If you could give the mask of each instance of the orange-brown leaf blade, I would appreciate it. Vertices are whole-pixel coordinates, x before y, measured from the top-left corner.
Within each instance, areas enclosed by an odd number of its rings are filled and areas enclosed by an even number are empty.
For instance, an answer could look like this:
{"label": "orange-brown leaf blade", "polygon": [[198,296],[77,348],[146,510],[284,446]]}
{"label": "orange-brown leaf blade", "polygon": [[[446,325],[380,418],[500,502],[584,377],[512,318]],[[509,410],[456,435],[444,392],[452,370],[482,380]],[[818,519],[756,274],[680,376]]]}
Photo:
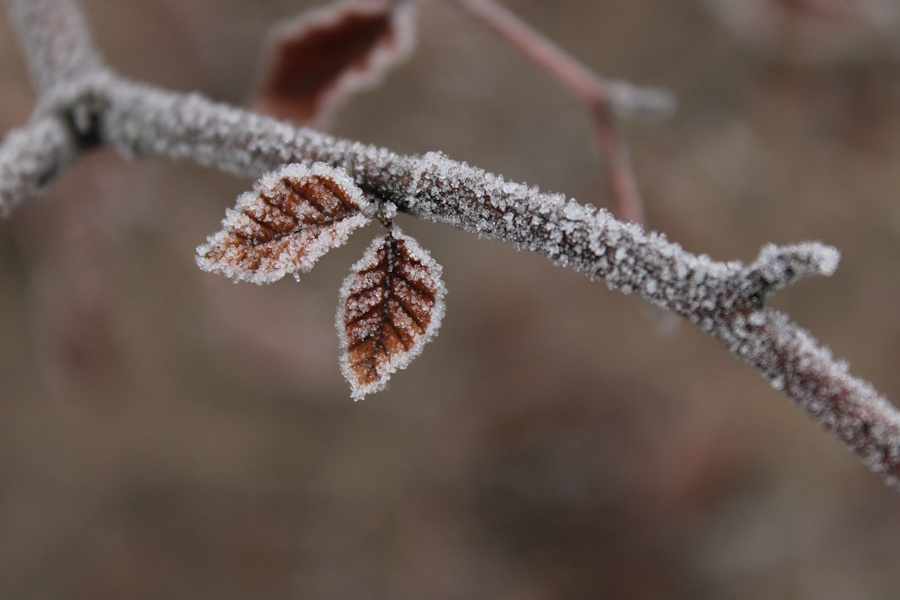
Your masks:
{"label": "orange-brown leaf blade", "polygon": [[206,243],[197,248],[197,263],[204,270],[223,274],[233,279],[261,283],[274,282],[289,273],[307,272],[325,252],[344,243],[353,231],[370,220],[363,212],[369,204],[362,192],[344,172],[316,162],[311,168],[300,164],[287,165],[278,171],[267,174],[257,182],[253,191],[242,194],[233,210],[228,210],[221,230],[208,238]]}
{"label": "orange-brown leaf blade", "polygon": [[356,263],[342,286],[337,322],[343,353],[341,362],[343,374],[350,384],[354,400],[361,400],[368,394],[383,389],[392,373],[406,367],[436,333],[445,310],[444,297],[446,290],[441,278],[441,268],[414,239],[401,233],[395,225],[390,233],[378,239],[369,247],[360,261]]}
{"label": "orange-brown leaf blade", "polygon": [[279,26],[270,36],[269,49],[264,59],[261,80],[255,95],[254,108],[278,117],[304,123],[320,121],[342,100],[353,93],[379,83],[386,72],[408,56],[414,43],[412,2],[392,0],[346,0],[328,7],[305,13],[295,20]]}

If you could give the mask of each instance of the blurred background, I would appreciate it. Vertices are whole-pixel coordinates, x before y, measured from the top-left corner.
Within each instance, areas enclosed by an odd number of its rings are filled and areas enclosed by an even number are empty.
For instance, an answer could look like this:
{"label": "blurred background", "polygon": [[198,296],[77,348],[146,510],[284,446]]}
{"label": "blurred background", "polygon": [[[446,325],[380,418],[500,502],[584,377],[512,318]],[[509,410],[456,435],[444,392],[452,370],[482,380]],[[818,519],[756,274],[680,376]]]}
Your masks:
{"label": "blurred background", "polygon": [[[385,391],[355,405],[339,372],[334,318],[339,284],[377,230],[367,228],[325,257],[299,284],[289,279],[267,287],[238,284],[196,269],[193,253],[252,180],[155,158],[131,163],[104,149],[84,157],[43,195],[20,207],[0,230],[0,597],[98,599],[523,599],[663,598],[880,599],[900,597],[900,497],[764,381],[686,323],[667,328],[641,303],[537,257],[445,227],[401,217],[399,222],[444,266],[448,309],[440,335]],[[671,120],[624,125],[652,229],[712,258],[752,260],[762,244],[820,239],[843,250],[842,266],[832,279],[807,281],[773,299],[894,401],[900,397],[900,25],[894,1],[668,0],[503,0],[505,4],[602,75],[670,89],[680,102]],[[417,51],[380,88],[353,98],[330,122],[332,132],[410,154],[432,150],[600,206],[611,206],[590,121],[582,105],[480,25],[437,0],[421,2]],[[110,63],[126,76],[235,103],[248,100],[268,26],[323,2],[212,0],[84,0],[88,18]],[[25,121],[35,100],[6,18],[0,18],[0,133]]]}

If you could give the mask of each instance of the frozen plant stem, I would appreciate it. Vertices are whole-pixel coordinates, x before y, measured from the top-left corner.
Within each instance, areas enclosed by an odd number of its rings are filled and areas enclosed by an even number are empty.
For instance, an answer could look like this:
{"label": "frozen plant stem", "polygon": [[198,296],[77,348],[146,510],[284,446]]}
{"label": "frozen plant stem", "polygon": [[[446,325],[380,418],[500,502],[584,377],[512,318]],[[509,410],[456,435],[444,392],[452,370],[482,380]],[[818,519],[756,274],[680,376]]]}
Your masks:
{"label": "frozen plant stem", "polygon": [[15,131],[9,132],[0,144],[0,217],[4,216],[18,204],[39,191],[66,165],[78,154],[76,139],[68,125],[61,119],[49,115],[35,119],[27,125]]}
{"label": "frozen plant stem", "polygon": [[55,0],[4,0],[12,23],[19,32],[29,32],[20,36],[23,51],[27,57],[29,70],[33,85],[39,94],[45,94],[57,84],[64,84],[95,73],[102,69],[102,62],[89,34],[81,12],[76,4],[69,2],[59,2]]}
{"label": "frozen plant stem", "polygon": [[450,225],[548,256],[556,264],[570,267],[625,293],[634,293],[691,321],[753,367],[827,430],[834,433],[890,484],[900,488],[900,413],[868,383],[854,376],[807,332],[765,305],[767,297],[782,287],[813,275],[830,275],[838,265],[838,251],[815,242],[783,247],[766,246],[752,264],[716,262],[687,252],[662,236],[556,194],[544,193],[434,153],[405,157],[384,149],[338,139],[237,108],[211,102],[198,95],[176,94],[127,81],[107,71],[96,57],[72,0],[4,0],[20,36],[40,97],[39,108],[30,124],[7,134],[0,144],[0,208],[8,208],[48,181],[81,150],[109,142],[128,156],[154,155],[189,160],[233,172],[258,175],[290,163],[325,163],[346,172],[370,202],[380,206],[392,203],[401,212]]}

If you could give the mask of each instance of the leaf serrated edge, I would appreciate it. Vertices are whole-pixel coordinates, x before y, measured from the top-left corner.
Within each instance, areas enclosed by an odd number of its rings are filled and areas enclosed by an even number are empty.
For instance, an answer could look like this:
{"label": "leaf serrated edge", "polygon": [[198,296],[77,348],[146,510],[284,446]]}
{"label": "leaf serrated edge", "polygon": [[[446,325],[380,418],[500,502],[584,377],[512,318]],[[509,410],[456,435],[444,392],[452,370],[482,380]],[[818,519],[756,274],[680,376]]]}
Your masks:
{"label": "leaf serrated edge", "polygon": [[[351,387],[351,396],[354,401],[364,400],[365,396],[385,389],[392,375],[408,366],[421,352],[425,344],[435,337],[445,314],[446,308],[444,300],[447,290],[442,277],[442,268],[414,238],[403,233],[394,223],[389,232],[376,238],[365,251],[362,258],[352,265],[351,272],[345,279],[340,290],[338,307],[335,322],[339,337],[341,354],[340,364],[341,372]],[[346,303],[357,275],[372,266],[373,257],[377,255],[379,248],[393,240],[403,241],[411,258],[430,272],[435,282],[434,304],[430,312],[430,319],[422,334],[416,337],[410,349],[392,357],[384,367],[380,379],[368,384],[358,384],[349,361],[348,337],[344,317],[346,309]]]}
{"label": "leaf serrated edge", "polygon": [[[357,184],[345,171],[317,161],[311,165],[300,163],[290,163],[277,170],[266,173],[255,182],[252,189],[239,195],[233,209],[228,207],[220,230],[208,236],[206,242],[196,248],[195,260],[199,268],[208,272],[225,275],[234,281],[245,281],[261,285],[276,282],[290,273],[297,277],[299,273],[309,272],[317,261],[329,250],[344,245],[352,232],[370,222],[374,208]],[[335,234],[333,243],[316,245],[300,262],[286,264],[280,268],[266,271],[250,271],[207,258],[211,250],[225,240],[231,234],[230,230],[245,208],[250,207],[262,194],[274,192],[284,179],[302,180],[311,177],[323,177],[335,182],[356,206],[359,211],[328,226]]]}

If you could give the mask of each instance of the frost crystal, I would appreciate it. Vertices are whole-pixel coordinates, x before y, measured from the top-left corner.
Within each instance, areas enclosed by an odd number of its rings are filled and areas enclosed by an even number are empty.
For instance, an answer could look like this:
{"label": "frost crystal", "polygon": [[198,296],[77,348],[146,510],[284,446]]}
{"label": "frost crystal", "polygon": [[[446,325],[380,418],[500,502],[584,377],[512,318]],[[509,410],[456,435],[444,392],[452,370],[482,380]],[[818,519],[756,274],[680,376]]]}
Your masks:
{"label": "frost crystal", "polygon": [[75,142],[69,130],[60,120],[50,117],[35,120],[25,127],[8,132],[0,143],[0,217],[4,216],[24,199],[40,190],[67,163],[76,155]]}

